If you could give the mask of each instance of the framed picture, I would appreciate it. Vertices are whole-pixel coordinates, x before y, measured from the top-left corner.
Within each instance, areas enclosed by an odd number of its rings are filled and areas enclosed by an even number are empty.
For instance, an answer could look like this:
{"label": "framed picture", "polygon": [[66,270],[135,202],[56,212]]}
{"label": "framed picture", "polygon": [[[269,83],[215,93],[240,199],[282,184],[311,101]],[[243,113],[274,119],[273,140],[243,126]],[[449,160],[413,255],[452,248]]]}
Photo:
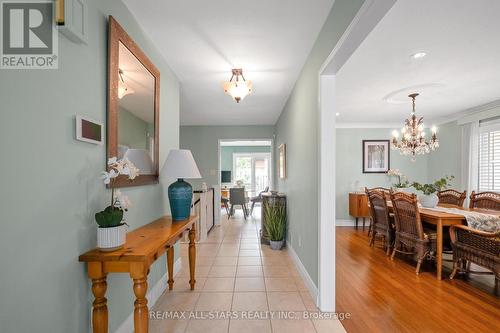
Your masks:
{"label": "framed picture", "polygon": [[362,140],[363,150],[363,173],[387,173],[390,168],[390,155],[389,150],[390,140]]}
{"label": "framed picture", "polygon": [[285,179],[286,177],[286,144],[282,143],[284,144],[279,145],[278,150],[279,148],[279,157],[278,164],[279,178],[281,179]]}

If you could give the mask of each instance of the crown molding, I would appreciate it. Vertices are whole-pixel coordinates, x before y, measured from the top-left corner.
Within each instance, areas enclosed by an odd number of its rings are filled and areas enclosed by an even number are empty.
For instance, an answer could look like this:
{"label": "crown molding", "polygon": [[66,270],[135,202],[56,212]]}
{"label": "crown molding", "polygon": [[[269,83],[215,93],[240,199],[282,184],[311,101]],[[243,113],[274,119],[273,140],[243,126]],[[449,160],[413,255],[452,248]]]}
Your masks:
{"label": "crown molding", "polygon": [[397,129],[401,128],[403,123],[402,122],[398,123],[394,122],[395,123],[379,122],[348,122],[342,123],[336,123],[336,128],[353,128],[351,129],[360,128],[378,128],[385,129],[383,128],[392,129]]}

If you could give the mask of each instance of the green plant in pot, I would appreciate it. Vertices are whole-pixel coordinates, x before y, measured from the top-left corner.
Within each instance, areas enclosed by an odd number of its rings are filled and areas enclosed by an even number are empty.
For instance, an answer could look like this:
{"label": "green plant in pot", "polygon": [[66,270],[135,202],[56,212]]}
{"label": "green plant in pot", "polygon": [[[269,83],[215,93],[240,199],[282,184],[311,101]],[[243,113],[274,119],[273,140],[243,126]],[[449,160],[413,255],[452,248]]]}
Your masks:
{"label": "green plant in pot", "polygon": [[127,225],[123,221],[124,212],[127,211],[131,204],[129,199],[113,186],[116,178],[120,175],[126,175],[131,181],[139,174],[138,169],[126,158],[119,160],[115,157],[108,159],[108,171],[104,171],[102,174],[103,183],[111,188],[111,198],[110,205],[103,210],[95,214],[95,219],[98,225],[97,234],[97,246],[102,251],[112,251],[121,248],[125,242],[126,237]]}
{"label": "green plant in pot", "polygon": [[270,240],[270,245],[273,250],[280,250],[283,246],[285,237],[286,229],[286,206],[278,204],[276,205],[269,205],[269,203],[265,201],[264,204],[264,217],[265,221],[264,225],[268,236]]}
{"label": "green plant in pot", "polygon": [[437,180],[433,183],[422,184],[417,182],[413,182],[412,186],[418,191],[422,192],[424,194],[418,198],[423,207],[432,208],[437,206],[439,199],[436,192],[441,191],[447,188],[451,185],[451,182],[454,178],[454,176],[446,176]]}

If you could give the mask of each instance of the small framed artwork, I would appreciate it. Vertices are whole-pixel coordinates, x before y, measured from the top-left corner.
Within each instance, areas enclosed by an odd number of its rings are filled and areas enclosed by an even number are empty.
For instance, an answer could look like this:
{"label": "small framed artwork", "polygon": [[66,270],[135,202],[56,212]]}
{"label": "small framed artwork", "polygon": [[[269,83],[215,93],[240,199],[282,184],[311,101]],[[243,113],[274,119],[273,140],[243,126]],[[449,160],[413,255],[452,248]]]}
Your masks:
{"label": "small framed artwork", "polygon": [[281,179],[285,179],[286,177],[286,144],[282,143],[284,144],[279,145],[278,150],[279,148],[279,157],[278,164],[279,178]]}
{"label": "small framed artwork", "polygon": [[363,150],[363,173],[387,173],[390,168],[390,154],[389,150],[390,140],[362,140]]}
{"label": "small framed artwork", "polygon": [[89,118],[78,115],[76,115],[76,138],[77,140],[91,143],[95,144],[102,145],[104,141],[103,124],[99,122]]}

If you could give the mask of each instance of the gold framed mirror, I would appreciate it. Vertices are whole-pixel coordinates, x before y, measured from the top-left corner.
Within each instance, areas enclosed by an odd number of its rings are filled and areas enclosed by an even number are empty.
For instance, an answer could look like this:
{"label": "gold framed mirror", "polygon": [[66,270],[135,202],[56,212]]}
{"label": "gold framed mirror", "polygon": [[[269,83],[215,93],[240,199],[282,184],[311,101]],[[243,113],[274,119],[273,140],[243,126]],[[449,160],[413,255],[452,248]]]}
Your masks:
{"label": "gold framed mirror", "polygon": [[113,183],[113,187],[119,187],[134,186],[157,183],[159,170],[159,96],[160,72],[141,49],[111,15],[109,21],[108,52],[108,108],[107,134],[107,157],[128,158],[139,170],[139,176],[130,181],[127,176],[118,176]]}

